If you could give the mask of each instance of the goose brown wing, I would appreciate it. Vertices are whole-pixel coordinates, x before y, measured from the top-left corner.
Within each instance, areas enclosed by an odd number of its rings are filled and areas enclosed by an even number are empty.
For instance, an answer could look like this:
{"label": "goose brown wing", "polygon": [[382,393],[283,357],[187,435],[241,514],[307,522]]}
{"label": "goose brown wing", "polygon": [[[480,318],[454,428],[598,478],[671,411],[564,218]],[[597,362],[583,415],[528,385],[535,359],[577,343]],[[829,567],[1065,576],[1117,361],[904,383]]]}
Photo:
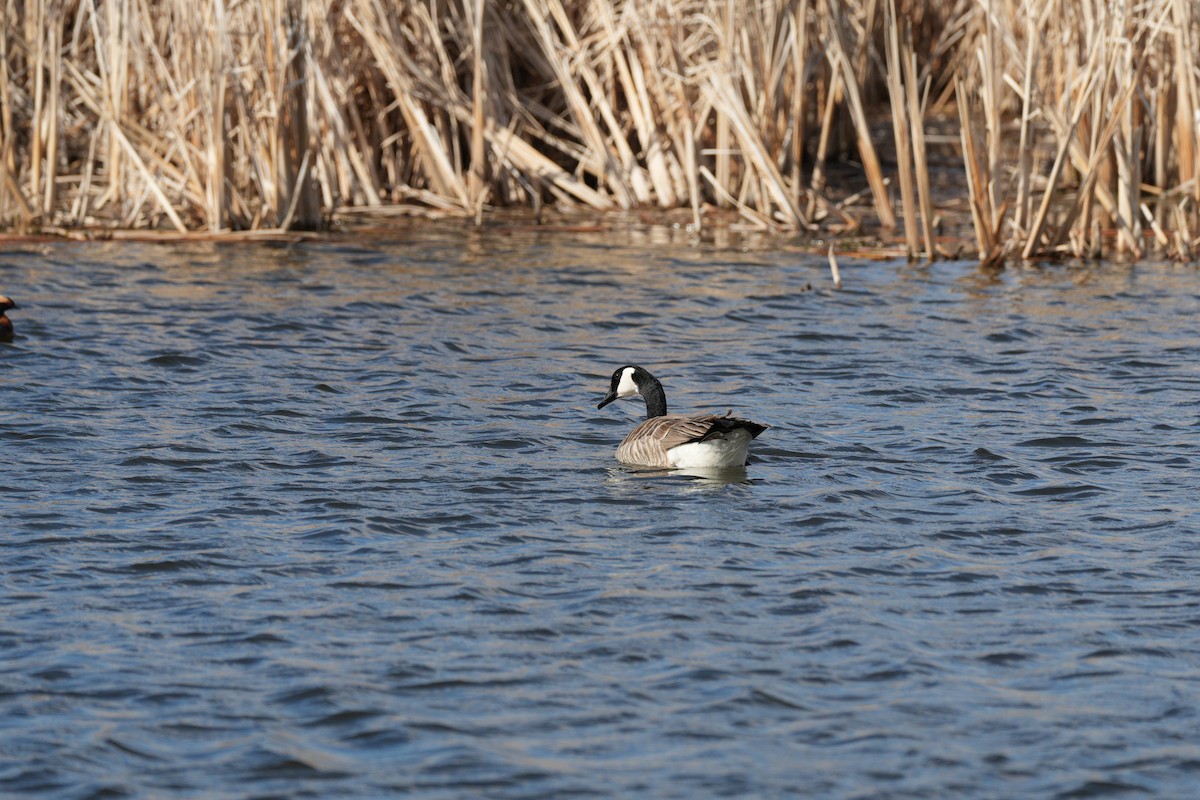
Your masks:
{"label": "goose brown wing", "polygon": [[683,444],[701,441],[723,435],[735,429],[745,429],[753,438],[758,436],[767,426],[734,417],[730,415],[704,414],[691,416],[681,415],[667,415],[652,418],[641,423],[628,434],[616,452],[622,462],[655,466],[672,466],[666,452]]}
{"label": "goose brown wing", "polygon": [[622,462],[655,466],[671,466],[666,451],[681,444],[702,439],[709,431],[711,426],[707,416],[693,417],[678,415],[665,415],[646,420],[630,431],[618,449],[617,456]]}
{"label": "goose brown wing", "polygon": [[754,438],[770,427],[732,416],[729,412],[723,415],[714,414],[686,415],[669,415],[653,418],[642,423],[629,434],[626,441],[642,439],[656,442],[664,451],[691,442],[703,441],[739,428],[745,428]]}
{"label": "goose brown wing", "polygon": [[644,425],[648,425],[659,420],[663,420],[654,437],[660,441],[661,448],[665,451],[683,444],[703,440],[714,433],[714,426],[720,418],[713,414],[689,416],[675,415],[648,420]]}

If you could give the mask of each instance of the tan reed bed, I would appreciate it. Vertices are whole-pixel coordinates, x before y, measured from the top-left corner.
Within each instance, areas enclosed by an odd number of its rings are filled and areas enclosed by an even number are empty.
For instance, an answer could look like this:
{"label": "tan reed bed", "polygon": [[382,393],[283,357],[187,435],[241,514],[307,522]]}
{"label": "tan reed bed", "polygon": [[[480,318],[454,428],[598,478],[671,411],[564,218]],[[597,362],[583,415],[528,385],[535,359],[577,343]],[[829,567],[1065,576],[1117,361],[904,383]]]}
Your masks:
{"label": "tan reed bed", "polygon": [[[711,208],[729,208],[752,228],[828,235],[874,228],[902,244],[911,258],[938,255],[938,225],[965,197],[980,261],[1110,253],[1195,258],[1200,251],[1200,184],[1196,176],[1200,99],[1200,3],[1184,0],[626,0],[0,0],[0,227],[15,231],[144,229],[210,235],[314,228],[359,209],[473,217],[497,207],[587,209],[688,208],[695,228],[709,223]],[[960,179],[934,188],[933,166]]]}

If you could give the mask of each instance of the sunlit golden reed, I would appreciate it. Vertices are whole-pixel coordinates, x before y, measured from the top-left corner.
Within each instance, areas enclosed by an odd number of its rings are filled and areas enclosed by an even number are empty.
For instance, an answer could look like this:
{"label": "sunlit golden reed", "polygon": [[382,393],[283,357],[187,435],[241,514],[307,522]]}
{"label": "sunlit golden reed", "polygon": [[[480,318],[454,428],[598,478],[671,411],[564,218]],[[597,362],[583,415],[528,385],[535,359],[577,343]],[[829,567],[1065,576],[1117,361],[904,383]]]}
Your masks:
{"label": "sunlit golden reed", "polygon": [[[401,207],[423,213],[481,215],[489,207],[690,208],[698,227],[710,206],[731,208],[753,227],[843,233],[864,225],[897,230],[910,256],[936,256],[937,200],[931,195],[929,131],[940,130],[938,157],[958,174],[981,261],[1121,251],[1134,257],[1151,252],[1188,260],[1200,251],[1198,149],[1200,5],[1193,0],[944,0],[625,0],[244,0],[3,0],[0,33],[0,226],[16,230],[134,227],[216,232],[313,227],[350,208]],[[855,186],[830,186],[829,166],[843,154],[859,165]]]}

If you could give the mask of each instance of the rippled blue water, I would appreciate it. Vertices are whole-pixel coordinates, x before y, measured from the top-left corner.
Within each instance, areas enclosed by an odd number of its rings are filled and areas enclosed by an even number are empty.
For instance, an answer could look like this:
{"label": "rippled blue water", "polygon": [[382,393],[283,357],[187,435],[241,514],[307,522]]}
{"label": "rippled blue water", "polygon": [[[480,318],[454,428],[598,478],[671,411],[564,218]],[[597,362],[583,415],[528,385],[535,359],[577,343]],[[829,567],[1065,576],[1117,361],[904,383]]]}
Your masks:
{"label": "rippled blue water", "polygon": [[[0,504],[0,793],[70,797],[620,797],[795,796],[895,798],[1189,796],[1200,777],[1200,347],[1194,330],[1200,295],[1196,269],[1172,266],[1015,268],[992,276],[965,264],[842,263],[845,289],[831,292],[824,261],[796,252],[694,246],[631,234],[495,234],[415,228],[388,239],[278,246],[52,245],[0,253],[0,291],[16,298],[17,341],[0,347]],[[743,482],[632,472],[616,465],[612,452],[639,409],[630,402],[595,410],[613,368],[639,362],[663,378],[673,410],[736,410],[769,425]]]}

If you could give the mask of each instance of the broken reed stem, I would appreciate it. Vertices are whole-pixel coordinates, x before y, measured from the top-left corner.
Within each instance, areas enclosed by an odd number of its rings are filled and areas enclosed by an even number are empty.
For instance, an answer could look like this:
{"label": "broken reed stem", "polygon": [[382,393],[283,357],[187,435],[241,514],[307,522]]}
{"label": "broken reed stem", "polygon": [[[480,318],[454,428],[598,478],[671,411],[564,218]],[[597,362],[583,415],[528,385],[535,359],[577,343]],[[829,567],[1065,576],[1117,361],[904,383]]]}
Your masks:
{"label": "broken reed stem", "polygon": [[838,263],[834,251],[834,244],[831,242],[828,249],[828,258],[831,272],[831,276],[833,283],[835,289],[841,289],[842,283]]}
{"label": "broken reed stem", "polygon": [[[926,113],[943,114],[954,92],[963,129],[960,158],[982,260],[1017,251],[1027,258],[1055,256],[1068,239],[1079,252],[1096,252],[1099,231],[1115,230],[1120,248],[1139,255],[1143,228],[1173,257],[1193,257],[1200,228],[1200,63],[1200,5],[1192,0],[1152,0],[1121,4],[1037,4],[1024,0],[966,0],[902,5],[892,0],[764,0],[522,0],[502,6],[482,0],[348,0],[333,7],[319,0],[188,1],[184,0],[0,0],[0,227],[126,225],[213,232],[315,225],[340,209],[408,203],[480,220],[486,204],[595,209],[687,206],[698,230],[712,205],[729,205],[755,226],[796,230],[859,224],[836,200],[870,192],[866,219],[887,230],[903,215],[905,248],[934,258],[934,207],[925,140]],[[836,158],[862,165],[830,187],[830,168]],[[1039,147],[1057,153],[1047,175],[1037,169]],[[895,174],[879,158],[895,149]],[[886,69],[871,48],[883,44]]]}

